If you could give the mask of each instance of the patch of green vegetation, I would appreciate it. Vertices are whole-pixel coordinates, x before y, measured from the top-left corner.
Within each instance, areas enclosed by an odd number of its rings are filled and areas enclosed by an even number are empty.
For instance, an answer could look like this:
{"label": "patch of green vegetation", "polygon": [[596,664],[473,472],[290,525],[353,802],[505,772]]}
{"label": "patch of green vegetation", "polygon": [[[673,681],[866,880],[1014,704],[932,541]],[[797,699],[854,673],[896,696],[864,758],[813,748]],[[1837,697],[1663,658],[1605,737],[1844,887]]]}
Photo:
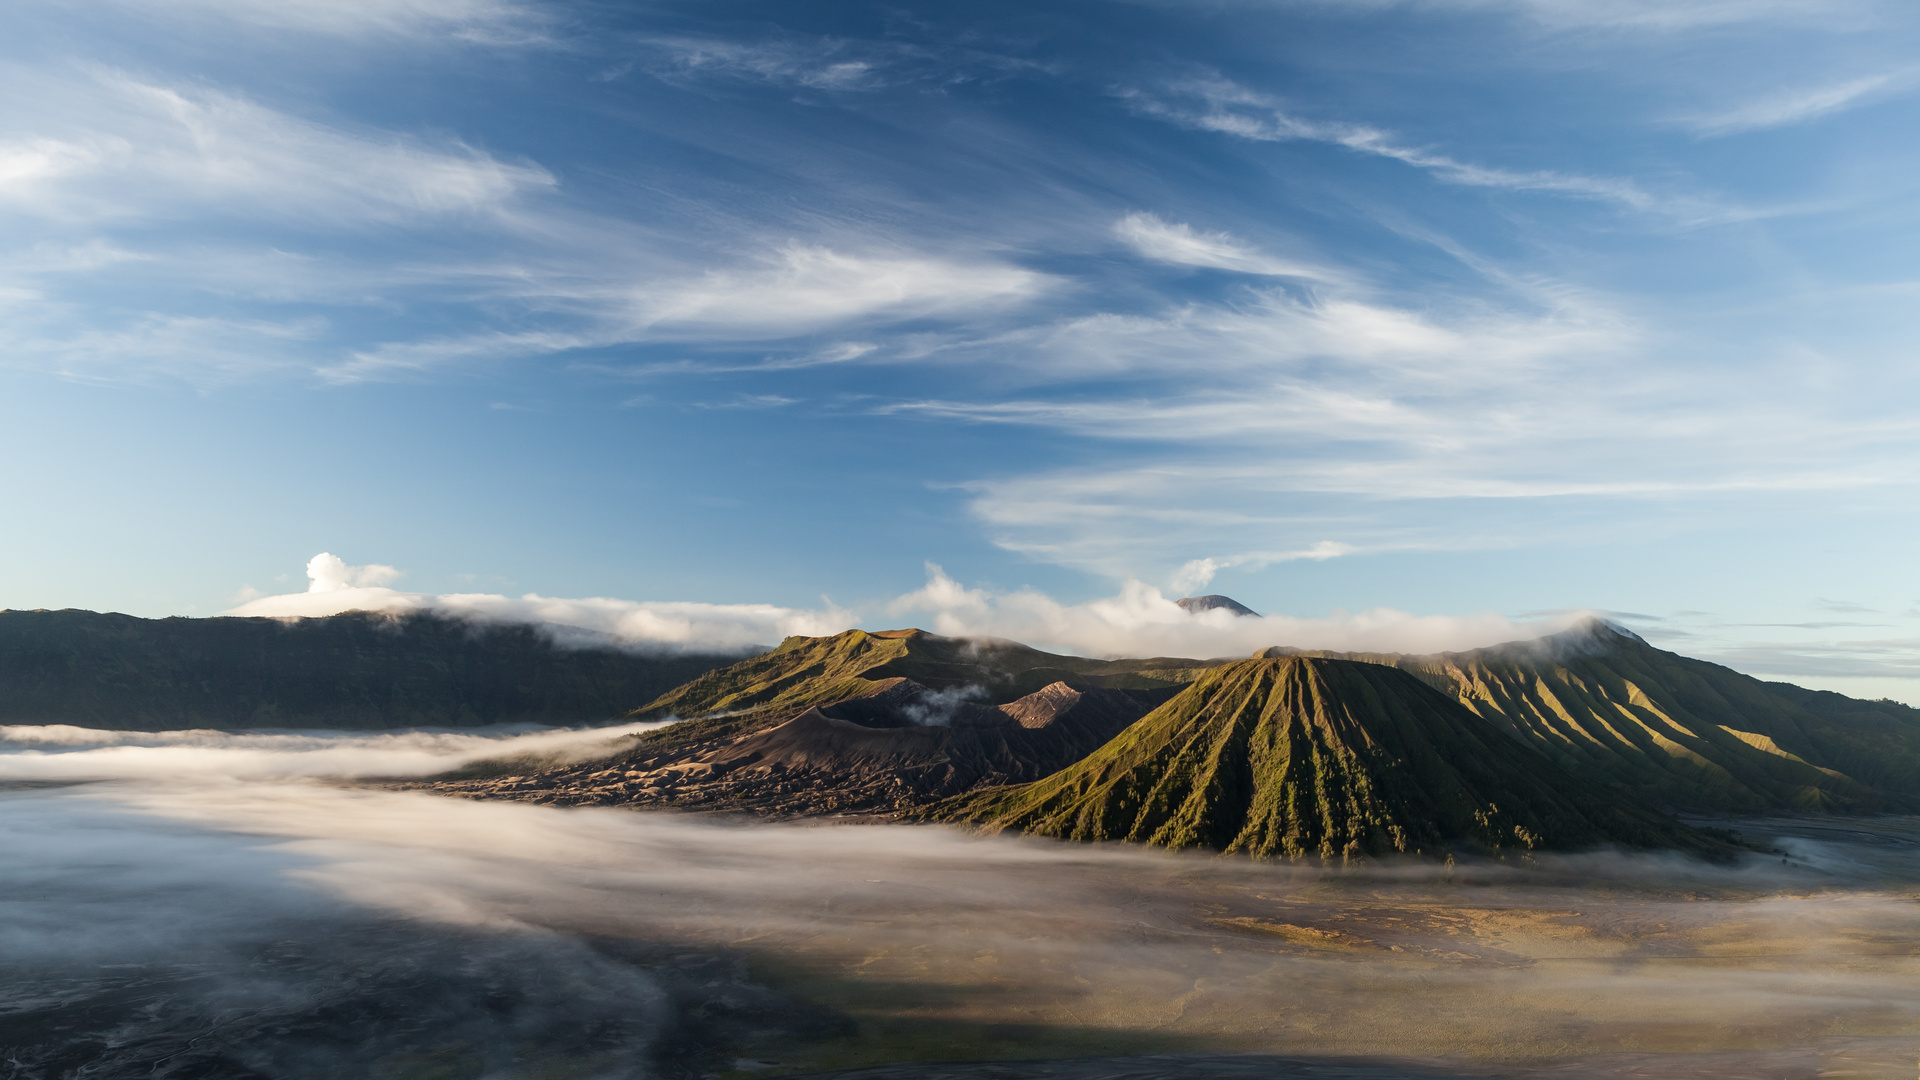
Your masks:
{"label": "patch of green vegetation", "polygon": [[933,805],[919,816],[1075,840],[1125,840],[1172,848],[1200,848],[1270,858],[1345,858],[1392,853],[1434,853],[1458,842],[1495,852],[1585,848],[1610,843],[1723,855],[1735,850],[1721,838],[1688,828],[1576,777],[1434,689],[1394,668],[1354,661],[1289,657],[1242,661],[1216,669],[1077,764],[1031,784],[978,791]]}
{"label": "patch of green vegetation", "polygon": [[854,629],[828,638],[788,637],[774,650],[704,674],[629,713],[632,719],[652,719],[673,715],[689,718],[780,708],[797,709],[856,696],[884,676],[862,677],[908,654],[908,639],[903,636],[883,636]]}

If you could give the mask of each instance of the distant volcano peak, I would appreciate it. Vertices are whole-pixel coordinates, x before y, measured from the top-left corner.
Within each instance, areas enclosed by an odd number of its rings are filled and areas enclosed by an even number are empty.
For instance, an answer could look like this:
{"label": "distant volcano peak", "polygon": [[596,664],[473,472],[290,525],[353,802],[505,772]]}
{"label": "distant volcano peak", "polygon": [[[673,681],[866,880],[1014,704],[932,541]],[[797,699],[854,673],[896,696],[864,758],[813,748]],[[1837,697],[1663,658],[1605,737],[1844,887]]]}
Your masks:
{"label": "distant volcano peak", "polygon": [[1201,612],[1215,610],[1226,610],[1238,616],[1247,616],[1258,617],[1256,612],[1242,604],[1224,595],[1211,594],[1199,596],[1181,598],[1174,602],[1189,613],[1197,614]]}
{"label": "distant volcano peak", "polygon": [[1650,647],[1643,637],[1621,624],[1598,615],[1586,615],[1559,631],[1536,638],[1523,639],[1459,653],[1464,656],[1531,655],[1546,658],[1563,659],[1603,655],[1622,648]]}

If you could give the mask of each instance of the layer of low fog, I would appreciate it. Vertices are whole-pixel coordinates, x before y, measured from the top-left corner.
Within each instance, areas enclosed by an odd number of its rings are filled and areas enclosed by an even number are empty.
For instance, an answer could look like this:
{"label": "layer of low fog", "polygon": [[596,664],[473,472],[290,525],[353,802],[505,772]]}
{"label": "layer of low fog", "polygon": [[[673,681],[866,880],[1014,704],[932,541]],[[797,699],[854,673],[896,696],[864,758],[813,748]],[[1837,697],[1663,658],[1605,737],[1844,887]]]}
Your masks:
{"label": "layer of low fog", "polygon": [[328,616],[354,610],[398,615],[427,612],[484,622],[527,623],[545,628],[557,643],[569,646],[617,644],[647,652],[735,652],[776,644],[788,635],[823,636],[856,627],[879,629],[915,625],[947,636],[1004,638],[1068,654],[1102,657],[1174,656],[1197,658],[1241,656],[1272,645],[1328,650],[1423,653],[1467,649],[1542,636],[1568,627],[1585,613],[1519,623],[1492,612],[1463,616],[1419,615],[1383,608],[1307,619],[1282,615],[1238,616],[1226,610],[1187,612],[1161,590],[1137,581],[1126,582],[1115,596],[1071,605],[1030,589],[1001,594],[964,586],[930,563],[927,585],[867,612],[828,605],[816,610],[765,604],[716,604],[691,601],[634,601],[600,597],[573,599],[525,595],[415,593],[390,587],[400,572],[384,565],[351,566],[328,552],[308,562],[309,587],[305,592],[254,597],[226,614],[280,618]]}
{"label": "layer of low fog", "polygon": [[180,782],[308,777],[419,776],[443,772],[482,758],[510,757],[559,764],[607,754],[630,734],[663,726],[655,721],[581,730],[507,726],[492,729],[424,730],[372,733],[186,730],[155,732],[116,731],[60,725],[0,725],[0,780],[29,781],[119,779],[153,779]]}
{"label": "layer of low fog", "polygon": [[[223,1061],[197,1074],[303,1076],[454,1065],[456,1075],[512,1075],[532,1058],[575,1075],[691,1074],[715,1065],[716,1048],[793,1062],[907,1058],[1189,1051],[1445,1059],[1395,1076],[1481,1068],[1472,1062],[1567,1059],[1642,1076],[1703,1075],[1713,1055],[1737,1054],[1745,1075],[1812,1075],[1806,1055],[1911,1063],[1920,1041],[1920,958],[1915,957],[1920,828],[1907,819],[1755,825],[1790,853],[1720,868],[1664,856],[1583,855],[1516,863],[1379,863],[1336,869],[978,836],[920,826],[766,824],[625,811],[466,801],[316,779],[321,774],[397,775],[470,758],[486,736],[164,735],[8,728],[0,771],[0,1037],[21,1076],[64,1075],[85,1063],[118,1074],[158,1060]],[[567,749],[606,732],[493,735],[493,748]]]}

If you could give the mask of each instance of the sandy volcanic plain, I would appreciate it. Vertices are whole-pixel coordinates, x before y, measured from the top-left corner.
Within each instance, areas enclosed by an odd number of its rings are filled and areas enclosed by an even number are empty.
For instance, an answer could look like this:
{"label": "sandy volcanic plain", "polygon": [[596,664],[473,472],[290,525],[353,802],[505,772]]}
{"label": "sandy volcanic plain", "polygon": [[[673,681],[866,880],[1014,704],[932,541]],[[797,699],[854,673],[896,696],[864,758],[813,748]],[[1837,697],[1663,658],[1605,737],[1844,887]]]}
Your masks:
{"label": "sandy volcanic plain", "polygon": [[1774,819],[1736,824],[1787,853],[1720,867],[1671,856],[1594,854],[1532,860],[1293,865],[967,834],[939,827],[745,822],[716,817],[465,800],[354,785],[352,777],[422,774],[502,750],[598,745],[608,733],[339,734],[106,733],[17,726],[0,732],[0,858],[11,870],[0,883],[0,1075],[339,1076],[772,1076],[869,1068],[873,1077],[1437,1076],[1914,1077],[1920,1051],[1920,822],[1910,818]]}

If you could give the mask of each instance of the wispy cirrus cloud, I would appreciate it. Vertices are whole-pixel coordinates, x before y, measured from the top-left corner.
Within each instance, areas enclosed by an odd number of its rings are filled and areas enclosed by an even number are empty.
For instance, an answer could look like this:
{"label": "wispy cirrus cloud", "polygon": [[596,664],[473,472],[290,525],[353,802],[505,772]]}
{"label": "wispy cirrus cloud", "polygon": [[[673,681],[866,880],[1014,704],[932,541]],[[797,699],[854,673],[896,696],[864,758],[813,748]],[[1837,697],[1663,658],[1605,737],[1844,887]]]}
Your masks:
{"label": "wispy cirrus cloud", "polygon": [[1825,29],[1855,29],[1871,23],[1878,13],[1889,6],[1886,0],[1324,0],[1323,6],[1360,10],[1396,8],[1458,12],[1508,13],[1550,29],[1600,29],[1662,33],[1696,31],[1741,25],[1766,24]]}
{"label": "wispy cirrus cloud", "polygon": [[[1714,509],[1737,497],[1883,491],[1896,498],[1910,483],[1834,464],[1794,472],[1748,461],[1704,458],[1688,442],[1646,441],[1617,434],[1611,435],[1555,440],[1492,440],[1434,460],[1388,446],[1206,445],[1134,455],[1107,465],[989,476],[955,485],[969,495],[968,509],[995,545],[1035,560],[1109,577],[1170,575],[1189,592],[1201,566],[1250,569],[1306,559],[1416,552],[1463,552],[1580,544],[1632,537],[1631,521],[1663,516],[1651,508],[1697,507],[1700,527],[1715,526]],[[1782,459],[1811,453],[1820,440],[1812,435],[1770,448]]]}
{"label": "wispy cirrus cloud", "polygon": [[1803,87],[1768,95],[1724,110],[1687,117],[1680,122],[1704,135],[1715,136],[1782,127],[1837,113],[1910,91],[1920,84],[1920,68],[1903,68],[1812,87]]}
{"label": "wispy cirrus cloud", "polygon": [[1187,593],[1196,592],[1208,585],[1220,571],[1228,569],[1260,570],[1283,563],[1301,561],[1323,561],[1353,554],[1359,550],[1353,545],[1338,541],[1324,540],[1297,550],[1244,552],[1225,556],[1213,556],[1192,560],[1182,565],[1170,578],[1170,587],[1178,592]]}
{"label": "wispy cirrus cloud", "polygon": [[[522,273],[500,282],[504,294],[531,308],[565,313],[558,326],[538,330],[496,331],[385,344],[354,350],[348,358],[321,368],[322,376],[340,383],[410,375],[511,358],[651,342],[707,342],[731,344],[801,338],[825,332],[854,332],[914,320],[963,318],[1017,307],[1057,287],[1059,279],[990,256],[840,248],[788,242],[770,246],[725,267],[681,271],[666,259],[658,269],[581,266],[577,271],[545,277]],[[874,353],[876,347],[860,341],[802,347],[789,357],[743,365],[726,361],[648,366],[645,371],[782,370],[846,363]]]}
{"label": "wispy cirrus cloud", "polygon": [[650,74],[676,82],[720,78],[815,90],[856,92],[882,89],[892,81],[903,56],[899,47],[847,39],[796,38],[750,41],[684,36],[661,36],[643,40]]}
{"label": "wispy cirrus cloud", "polygon": [[201,215],[334,225],[402,223],[452,215],[498,213],[519,196],[552,190],[558,181],[536,163],[504,161],[457,142],[432,145],[391,132],[349,130],[279,112],[239,95],[205,87],[162,83],[103,68],[80,78],[18,72],[10,92],[0,96],[10,107],[0,126],[0,209],[68,223],[105,222]]}
{"label": "wispy cirrus cloud", "polygon": [[[777,32],[748,39],[690,35],[655,35],[639,39],[640,59],[649,74],[665,81],[686,85],[720,82],[759,84],[797,91],[864,94],[916,84],[936,86],[987,81],[1046,70],[1046,65],[1014,55],[956,43],[936,44]],[[617,78],[626,72],[615,68],[606,77]]]}
{"label": "wispy cirrus cloud", "polygon": [[817,245],[785,244],[743,267],[710,270],[691,281],[671,281],[635,286],[631,301],[635,323],[676,339],[723,336],[732,341],[790,336],[876,316],[894,319],[920,318],[1023,301],[1038,295],[1054,283],[1050,277],[1006,262],[928,257],[917,253],[855,253]]}
{"label": "wispy cirrus cloud", "polygon": [[[333,382],[369,382],[581,349],[657,341],[765,341],[912,320],[941,319],[1016,306],[1053,288],[1057,280],[985,251],[929,252],[867,234],[811,239],[735,233],[719,245],[673,251],[629,222],[586,215],[549,198],[560,186],[553,174],[533,162],[506,160],[454,140],[320,123],[220,89],[94,68],[86,72],[19,71],[0,131],[0,213],[67,240],[64,248],[120,251],[116,294],[135,297],[129,283],[163,283],[175,305],[179,290],[344,308],[340,321],[321,314],[246,318],[168,308],[95,314],[85,327],[62,327],[57,297],[77,283],[78,265],[47,262],[48,245],[0,257],[0,297],[56,297],[12,325],[10,363],[43,365],[84,378],[154,374],[225,382],[246,374],[311,372]],[[402,301],[488,305],[473,332],[355,341],[350,311]],[[450,253],[401,263],[371,262],[328,240],[405,227]],[[241,247],[208,248],[213,224],[273,232]],[[199,222],[190,248],[153,230],[178,221]],[[141,230],[137,251],[109,240],[116,230]],[[827,363],[833,350],[814,344],[797,351]],[[337,340],[321,340],[328,325],[343,329]]]}
{"label": "wispy cirrus cloud", "polygon": [[1146,258],[1176,265],[1224,270],[1261,276],[1301,278],[1311,280],[1331,280],[1338,277],[1327,269],[1276,258],[1261,252],[1226,232],[1202,232],[1185,223],[1167,222],[1153,213],[1133,212],[1123,216],[1114,228],[1115,234]]}
{"label": "wispy cirrus cloud", "polygon": [[[1010,369],[998,392],[898,400],[869,407],[881,415],[1043,428],[1109,444],[1105,462],[966,481],[972,511],[996,544],[1030,557],[1120,578],[1156,565],[1186,588],[1221,569],[1366,552],[1485,549],[1562,540],[1597,526],[1591,514],[1527,513],[1522,505],[1570,507],[1883,488],[1908,482],[1917,426],[1892,418],[1873,426],[1850,421],[1841,401],[1823,421],[1811,416],[1812,400],[1760,379],[1730,390],[1711,369],[1689,374],[1645,366],[1644,353],[1661,346],[1638,320],[1600,298],[1535,280],[1517,283],[1505,302],[1427,294],[1417,304],[1379,295],[1352,278],[1302,296],[1282,288],[1241,290],[1230,302],[1192,302],[1154,314],[1084,316],[992,339],[990,357]],[[1448,516],[1413,508],[1467,500],[1481,505],[1479,528],[1433,527]],[[1208,242],[1237,260],[1258,254],[1217,236]],[[1157,219],[1156,233],[1184,239],[1184,232]]]}
{"label": "wispy cirrus cloud", "polygon": [[[1644,329],[1602,297],[1535,287],[1507,303],[1484,297],[1431,295],[1412,299],[1384,295],[1351,278],[1335,284],[1330,276],[1308,296],[1278,286],[1246,289],[1230,302],[1187,302],[1147,311],[1105,311],[1039,323],[971,345],[955,344],[946,353],[953,363],[999,359],[1018,366],[1028,384],[1063,383],[1101,376],[1178,379],[1176,386],[1154,388],[1152,409],[1190,408],[1224,422],[1253,385],[1294,380],[1283,392],[1314,396],[1305,411],[1351,413],[1341,399],[1375,400],[1423,385],[1436,393],[1465,394],[1538,377],[1545,366],[1567,356],[1616,357],[1642,340]],[[888,409],[1053,423],[1106,425],[1120,413],[1142,421],[1128,383],[1116,383],[1094,398],[1066,394],[985,404],[933,399],[896,405]],[[1262,407],[1273,408],[1272,394],[1263,394]],[[1274,422],[1285,423],[1285,406]],[[1399,425],[1404,417],[1381,417]]]}
{"label": "wispy cirrus cloud", "polygon": [[1553,170],[1514,170],[1471,163],[1436,151],[1409,145],[1393,133],[1370,125],[1306,118],[1288,109],[1279,99],[1219,77],[1174,81],[1156,89],[1126,88],[1119,95],[1138,111],[1187,127],[1263,142],[1305,141],[1336,145],[1357,153],[1397,161],[1424,171],[1442,182],[1467,186],[1553,194],[1608,203],[1638,211],[1675,210],[1697,217],[1705,209],[1692,201],[1658,197],[1628,179],[1590,176]]}
{"label": "wispy cirrus cloud", "polygon": [[75,330],[65,324],[47,325],[44,301],[10,305],[0,291],[0,311],[10,316],[0,333],[0,365],[46,369],[80,382],[177,381],[202,387],[248,382],[267,375],[298,376],[329,328],[325,319],[316,316],[276,319],[177,315],[163,312],[143,312],[110,325],[94,325]]}
{"label": "wispy cirrus cloud", "polygon": [[420,139],[392,131],[334,125],[290,114],[224,89],[98,69],[13,69],[0,99],[0,215],[13,235],[38,241],[0,254],[0,294],[34,301],[12,309],[1,336],[7,367],[36,367],[90,382],[173,378],[202,386],[309,373],[336,356],[342,310],[393,305],[396,297],[471,279],[464,267],[436,274],[349,252],[375,234],[510,233],[533,200],[558,188],[555,177],[537,164],[504,160],[451,139]]}
{"label": "wispy cirrus cloud", "polygon": [[528,44],[545,40],[553,19],[547,5],[516,0],[107,0],[107,4],[123,13],[168,21],[173,27],[188,21],[225,23],[357,38],[380,36],[414,38],[445,37],[485,44]]}

